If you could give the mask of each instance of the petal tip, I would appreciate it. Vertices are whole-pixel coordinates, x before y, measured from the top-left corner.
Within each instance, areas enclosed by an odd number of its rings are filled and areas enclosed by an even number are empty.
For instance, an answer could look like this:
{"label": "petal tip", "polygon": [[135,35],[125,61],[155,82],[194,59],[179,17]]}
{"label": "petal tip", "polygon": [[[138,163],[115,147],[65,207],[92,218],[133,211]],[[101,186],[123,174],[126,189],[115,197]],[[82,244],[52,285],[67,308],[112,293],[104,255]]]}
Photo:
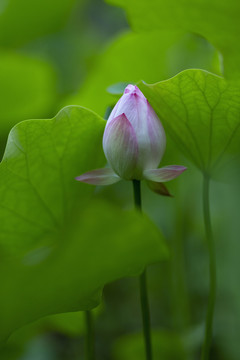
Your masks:
{"label": "petal tip", "polygon": [[183,172],[187,170],[187,168],[183,166],[177,165],[172,165],[157,169],[146,170],[144,173],[145,178],[156,182],[166,182],[174,179],[181,175]]}
{"label": "petal tip", "polygon": [[75,177],[75,180],[92,185],[110,185],[119,181],[120,181],[120,177],[116,174],[115,174],[113,170],[109,168],[101,168],[103,169],[98,169],[90,171],[79,176]]}

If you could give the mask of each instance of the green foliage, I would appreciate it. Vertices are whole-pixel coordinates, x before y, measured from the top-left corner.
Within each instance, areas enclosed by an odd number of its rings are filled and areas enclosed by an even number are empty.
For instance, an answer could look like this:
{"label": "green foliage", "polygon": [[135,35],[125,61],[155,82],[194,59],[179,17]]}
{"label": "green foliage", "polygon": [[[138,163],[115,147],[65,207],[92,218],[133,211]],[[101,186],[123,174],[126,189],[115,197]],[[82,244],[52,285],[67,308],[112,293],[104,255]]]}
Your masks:
{"label": "green foliage", "polygon": [[9,47],[15,47],[39,37],[55,31],[62,27],[66,20],[76,0],[63,0],[59,1],[55,0],[47,1],[49,0],[2,0],[0,6],[0,46]]}
{"label": "green foliage", "polygon": [[[161,331],[153,331],[152,334],[153,352],[153,356],[155,359],[174,360],[186,360],[186,354],[185,345],[182,338],[177,334]],[[130,360],[134,359],[143,360],[145,359],[145,354],[144,343],[143,339],[142,334],[131,334],[133,335],[128,335],[121,338],[117,341],[114,347],[114,360]]]}
{"label": "green foliage", "polygon": [[140,87],[156,111],[163,123],[165,128],[185,155],[203,172],[213,173],[227,154],[235,155],[239,153],[240,131],[240,89],[227,83],[223,78],[214,75],[210,73],[199,70],[187,70],[170,79],[151,85],[141,83]]}
{"label": "green foliage", "polygon": [[51,113],[53,105],[56,100],[56,75],[50,64],[39,59],[18,53],[1,51],[0,54],[0,81],[1,85],[0,92],[0,128],[1,136],[9,131],[13,125],[20,121],[32,117],[44,117]]}
{"label": "green foliage", "polygon": [[74,177],[88,170],[104,165],[105,160],[101,148],[102,135],[105,121],[89,110],[79,107],[70,107],[63,109],[53,120],[31,120],[20,123],[11,131],[3,160],[0,167],[0,216],[1,220],[0,239],[1,254],[0,275],[1,288],[0,309],[0,339],[4,339],[15,329],[40,317],[56,313],[88,309],[97,305],[102,287],[107,283],[123,276],[137,275],[149,262],[157,261],[167,254],[161,236],[154,226],[145,218],[134,212],[124,212],[107,203],[90,201],[93,187],[75,182]]}
{"label": "green foliage", "polygon": [[[3,358],[5,360],[13,360],[18,359],[25,349],[25,344],[31,341],[34,341],[34,338],[39,337],[44,334],[48,335],[55,332],[63,336],[67,336],[71,338],[78,338],[79,336],[84,334],[86,330],[85,325],[85,314],[82,310],[78,312],[71,312],[52,315],[40,318],[40,319],[21,328],[13,332],[13,334],[9,337],[7,342],[0,347],[0,358]],[[92,312],[95,319],[102,310],[102,306],[97,306],[99,307],[94,308]]]}
{"label": "green foliage", "polygon": [[121,0],[108,0],[109,3],[120,6],[125,8],[132,27],[136,30],[141,32],[159,29],[177,30],[181,32],[184,31],[195,33],[204,37],[222,53],[224,60],[224,71],[227,77],[233,79],[240,76],[239,66],[240,60],[240,45],[239,40],[240,24],[238,20],[240,11],[240,3],[235,0],[231,0],[227,1],[223,0],[174,0],[166,1],[153,0],[149,2],[145,0],[131,0],[127,1]]}
{"label": "green foliage", "polygon": [[[163,122],[167,138],[167,149],[160,166],[177,163],[189,167],[183,177],[167,185],[173,198],[156,196],[143,184],[143,209],[163,231],[170,247],[170,261],[158,262],[167,255],[162,236],[148,218],[127,210],[133,207],[131,184],[123,181],[113,186],[98,188],[76,182],[74,178],[86,171],[105,166],[105,158],[102,151],[102,134],[106,122],[93,112],[77,106],[66,107],[52,120],[30,120],[20,123],[11,131],[0,172],[0,342],[10,336],[0,347],[0,360],[83,359],[80,337],[85,327],[82,310],[92,308],[100,302],[102,290],[105,286],[105,308],[96,318],[97,358],[107,360],[143,359],[144,355],[137,279],[131,278],[114,281],[123,277],[137,275],[148,263],[159,262],[149,268],[148,275],[149,298],[151,306],[152,325],[164,329],[153,333],[154,354],[156,359],[192,360],[198,357],[208,296],[208,260],[202,223],[201,178],[190,161],[202,171],[208,171],[214,178],[219,167],[229,164],[227,175],[232,174],[231,185],[211,182],[211,209],[217,252],[218,293],[211,360],[239,360],[240,305],[239,276],[239,154],[239,129],[240,95],[239,78],[240,61],[239,24],[240,3],[236,0],[127,0],[105,0],[124,9],[109,6],[98,0],[1,0],[0,6],[0,148],[4,149],[8,130],[18,122],[27,119],[51,118],[62,105],[79,104],[107,117],[107,112],[115,103],[123,90],[123,83],[138,83]],[[127,27],[124,12],[132,28]]]}
{"label": "green foliage", "polygon": [[114,40],[110,45],[97,59],[95,66],[90,73],[77,95],[68,99],[66,103],[79,104],[90,108],[103,115],[109,105],[115,105],[116,99],[106,90],[112,85],[123,82],[128,83],[136,83],[141,80],[152,83],[158,80],[165,79],[188,67],[201,67],[207,70],[217,71],[218,65],[214,63],[214,49],[202,39],[194,36],[185,36],[174,31],[164,31],[166,30],[145,34],[137,34],[129,32],[125,33]]}

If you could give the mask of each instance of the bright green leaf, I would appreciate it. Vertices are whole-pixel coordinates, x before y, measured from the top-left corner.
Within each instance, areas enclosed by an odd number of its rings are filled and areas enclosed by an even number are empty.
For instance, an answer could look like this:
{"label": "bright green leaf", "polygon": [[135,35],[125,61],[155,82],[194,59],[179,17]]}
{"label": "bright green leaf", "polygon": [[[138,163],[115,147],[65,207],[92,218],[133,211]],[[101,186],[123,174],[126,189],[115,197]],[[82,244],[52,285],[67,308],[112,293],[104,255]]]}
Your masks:
{"label": "bright green leaf", "polygon": [[0,9],[0,46],[11,47],[18,46],[39,37],[55,31],[62,27],[66,22],[70,14],[70,12],[76,0],[63,0],[59,1],[55,0],[9,0],[1,0]]}
{"label": "bright green leaf", "polygon": [[240,2],[235,0],[177,0],[164,1],[154,0],[149,1],[143,0],[108,0],[108,2],[125,8],[131,24],[136,31],[151,31],[159,29],[163,29],[185,31],[198,34],[203,36],[223,54],[225,72],[227,76],[233,78],[236,74],[240,75],[240,44],[239,40],[240,26],[239,18],[240,8]]}
{"label": "bright green leaf", "polygon": [[207,70],[215,71],[212,66],[215,51],[205,40],[192,36],[184,36],[174,31],[158,31],[150,34],[136,34],[128,32],[117,38],[105,51],[98,59],[96,64],[77,95],[67,100],[67,103],[78,104],[91,108],[98,113],[104,115],[106,110],[109,105],[114,105],[116,99],[107,90],[117,83],[135,83],[141,80],[151,83],[162,80],[174,75],[181,70],[191,67],[201,67]]}
{"label": "bright green leaf", "polygon": [[105,161],[102,149],[102,137],[105,121],[94,113],[84,108],[72,106],[64,109],[53,120],[31,120],[20,123],[10,133],[6,150],[0,169],[0,244],[1,252],[0,275],[1,290],[0,303],[0,339],[5,338],[15,329],[46,315],[88,309],[99,304],[101,290],[104,284],[124,276],[136,275],[150,262],[158,261],[166,253],[160,234],[148,219],[134,212],[126,212],[104,202],[90,202],[94,186],[78,183],[74,178],[84,172],[104,165]]}
{"label": "bright green leaf", "polygon": [[[0,348],[0,358],[6,360],[15,360],[19,359],[29,344],[29,342],[38,336],[44,333],[46,334],[55,333],[61,334],[66,336],[70,338],[76,337],[78,338],[86,332],[85,319],[85,314],[82,310],[78,312],[70,312],[66,313],[47,316],[40,319],[34,322],[22,327],[16,331],[9,337],[7,342],[2,346]],[[92,310],[93,317],[97,317],[102,310],[102,306],[99,306]]]}
{"label": "bright green leaf", "polygon": [[46,116],[51,112],[55,104],[56,98],[56,77],[52,67],[47,63],[36,58],[12,52],[0,52],[0,129],[1,135],[6,134],[10,129],[14,125],[18,122],[33,117],[37,117],[38,118]]}
{"label": "bright green leaf", "polygon": [[[175,360],[185,360],[187,355],[184,342],[182,338],[176,333],[164,331],[152,331],[152,341],[153,355],[154,359]],[[114,360],[130,360],[134,359],[143,360],[145,359],[145,355],[144,342],[142,334],[130,334],[132,335],[127,335],[119,339],[115,344],[113,351],[113,355]]]}
{"label": "bright green leaf", "polygon": [[201,70],[187,70],[170,79],[151,85],[141,83],[140,87],[162,121],[165,128],[185,155],[200,169],[204,172],[213,173],[218,166],[227,154],[235,155],[240,149],[240,90],[239,88],[229,84],[222,78]]}

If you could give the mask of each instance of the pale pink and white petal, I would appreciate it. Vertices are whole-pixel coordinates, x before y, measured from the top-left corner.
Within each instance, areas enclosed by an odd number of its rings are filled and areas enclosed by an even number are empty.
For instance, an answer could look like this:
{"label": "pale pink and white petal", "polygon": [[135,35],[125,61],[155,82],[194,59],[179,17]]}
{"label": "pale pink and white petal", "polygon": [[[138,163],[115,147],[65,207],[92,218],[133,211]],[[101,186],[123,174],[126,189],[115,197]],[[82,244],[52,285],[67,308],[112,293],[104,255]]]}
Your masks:
{"label": "pale pink and white petal", "polygon": [[[138,100],[143,103],[143,104],[139,110],[143,110],[144,106],[146,109],[147,105],[147,101],[143,94],[142,93],[138,88],[138,87],[130,84],[126,88],[124,92],[124,93],[115,106],[112,111],[107,121],[107,123],[109,123],[115,118],[123,113],[127,116],[128,119],[131,123],[133,127],[137,126],[138,122],[139,113],[136,109],[136,99],[140,99]],[[140,112],[141,115],[141,111]]]}
{"label": "pale pink and white petal", "polygon": [[[154,169],[158,167],[164,153],[166,144],[166,136],[162,125],[159,119],[153,109],[144,95],[136,85],[129,84],[125,89],[124,93],[113,109],[107,121],[106,129],[111,128],[110,125],[116,121],[115,119],[124,114],[130,124],[126,125],[126,129],[130,135],[130,131],[134,136],[133,142],[136,141],[138,152],[134,171],[132,173],[132,178],[138,179],[142,179],[144,170]],[[113,169],[121,176],[119,172],[107,155],[106,155]],[[119,133],[120,135],[121,128],[119,128]]]}
{"label": "pale pink and white petal", "polygon": [[159,164],[165,151],[166,145],[166,135],[164,129],[160,120],[151,106],[147,100],[148,108],[148,134],[150,139],[151,149],[152,159],[153,157],[152,164],[153,162],[156,164],[153,168],[157,167]]}
{"label": "pale pink and white petal", "polygon": [[183,166],[175,165],[169,165],[171,166],[162,167],[164,168],[145,170],[144,173],[144,177],[145,179],[157,182],[166,182],[174,179],[183,173],[187,168]]}
{"label": "pale pink and white petal", "polygon": [[126,180],[132,179],[135,169],[137,161],[138,153],[138,147],[136,135],[132,126],[125,114],[121,114],[115,118],[109,123],[107,123],[104,133],[103,140],[103,149],[106,157],[110,165],[117,175]]}
{"label": "pale pink and white petal", "polygon": [[87,172],[75,178],[78,181],[94,185],[110,185],[117,182],[121,180],[119,176],[110,168],[103,168],[99,169],[96,169],[89,172]]}
{"label": "pale pink and white petal", "polygon": [[139,88],[135,85],[130,84],[125,88],[124,93],[124,94],[131,93],[133,93],[131,94],[135,93],[139,96],[145,99],[145,97]]}

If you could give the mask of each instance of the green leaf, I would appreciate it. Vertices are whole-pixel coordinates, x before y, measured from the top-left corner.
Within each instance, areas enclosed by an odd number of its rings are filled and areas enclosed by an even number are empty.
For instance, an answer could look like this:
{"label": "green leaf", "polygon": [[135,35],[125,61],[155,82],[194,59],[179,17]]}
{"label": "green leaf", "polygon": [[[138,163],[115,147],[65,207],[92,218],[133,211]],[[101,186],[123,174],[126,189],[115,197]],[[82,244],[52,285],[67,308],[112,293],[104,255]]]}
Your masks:
{"label": "green leaf", "polygon": [[104,202],[91,201],[94,186],[78,183],[74,178],[84,172],[104,165],[105,161],[102,149],[102,137],[105,121],[94,113],[84,108],[71,106],[64,109],[52,120],[31,120],[20,123],[10,133],[6,150],[0,169],[0,246],[1,250],[0,275],[1,292],[0,301],[0,338],[4,339],[15,329],[46,315],[88,309],[99,304],[101,291],[104,284],[124,276],[136,275],[150,262],[158,261],[166,252],[161,235],[148,219],[134,212],[126,212]]}
{"label": "green leaf", "polygon": [[[182,338],[176,333],[164,331],[158,331],[154,330],[156,331],[152,331],[152,339],[153,355],[154,359],[175,360],[185,360],[187,355],[184,342]],[[134,334],[121,337],[115,344],[113,351],[113,355],[114,360],[130,360],[134,359],[143,360],[145,359],[145,355],[144,342],[142,334]]]}
{"label": "green leaf", "polygon": [[187,70],[170,79],[151,85],[141,83],[140,88],[148,99],[162,121],[165,128],[185,155],[203,172],[213,173],[223,160],[229,160],[228,155],[234,156],[239,153],[240,147],[240,90],[239,88],[229,84],[222,78],[201,70]]}
{"label": "green leaf", "polygon": [[76,0],[63,0],[59,1],[55,0],[47,1],[49,0],[2,0],[0,6],[0,45],[6,47],[11,47],[18,46],[29,41],[55,31],[62,27],[66,22],[69,16],[73,6]]}
{"label": "green leaf", "polygon": [[2,52],[0,54],[0,81],[1,85],[0,92],[0,128],[1,136],[9,131],[13,125],[20,121],[27,119],[30,117],[39,117],[49,116],[49,112],[52,111],[56,98],[56,77],[52,67],[47,63],[36,58],[12,52]]}
{"label": "green leaf", "polygon": [[[70,312],[66,313],[47,316],[40,319],[34,322],[22,327],[16,331],[10,336],[4,346],[0,346],[0,358],[7,360],[15,360],[19,359],[29,345],[30,341],[34,341],[33,339],[42,334],[46,334],[55,333],[62,334],[70,338],[78,338],[86,332],[85,318],[85,314],[82,310],[78,312]],[[93,317],[97,317],[102,310],[102,306],[99,306],[92,310]]]}
{"label": "green leaf", "polygon": [[143,0],[108,0],[109,3],[120,6],[126,9],[127,15],[134,30],[141,31],[151,31],[159,29],[163,29],[185,31],[198,34],[203,36],[221,52],[223,56],[225,73],[228,77],[233,78],[240,72],[240,44],[239,40],[240,26],[239,18],[240,8],[240,1],[232,0],[227,1],[223,0],[175,0],[165,1],[153,0],[150,2]]}
{"label": "green leaf", "polygon": [[[33,324],[38,328],[44,328],[49,330],[47,331],[54,331],[67,336],[72,337],[79,337],[79,335],[85,334],[86,330],[85,321],[86,314],[82,311],[78,312],[73,312],[63,313],[52,315],[42,318]],[[102,310],[102,306],[100,305],[92,310],[92,314],[94,317],[94,321]],[[28,326],[30,328],[32,324]]]}
{"label": "green leaf", "polygon": [[186,68],[193,67],[203,67],[204,69],[213,71],[212,63],[214,56],[214,49],[202,39],[194,36],[184,36],[174,31],[159,31],[149,34],[136,34],[129,32],[123,34],[114,41],[97,60],[95,66],[87,78],[77,95],[67,100],[66,104],[79,104],[91,108],[98,113],[104,115],[106,110],[109,105],[114,105],[116,101],[115,97],[106,91],[113,85],[119,83],[135,83],[142,80],[152,83],[169,77]]}
{"label": "green leaf", "polygon": [[108,93],[115,95],[120,96],[123,94],[125,88],[128,84],[127,82],[123,83],[124,82],[120,82],[109,86],[107,89]]}

